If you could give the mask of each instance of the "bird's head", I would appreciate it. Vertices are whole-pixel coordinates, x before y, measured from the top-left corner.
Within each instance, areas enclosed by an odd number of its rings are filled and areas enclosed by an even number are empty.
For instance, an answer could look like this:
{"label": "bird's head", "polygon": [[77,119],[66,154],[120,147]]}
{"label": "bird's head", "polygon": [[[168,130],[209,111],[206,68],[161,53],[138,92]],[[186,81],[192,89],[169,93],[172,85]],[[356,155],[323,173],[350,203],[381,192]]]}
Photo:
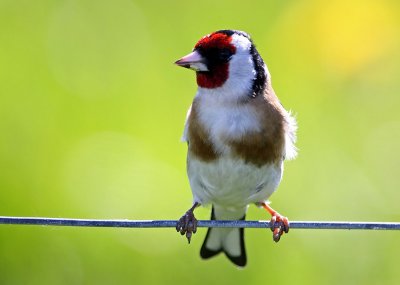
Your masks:
{"label": "bird's head", "polygon": [[254,97],[264,90],[268,75],[267,69],[255,46],[247,33],[241,31],[231,30],[220,30],[213,33],[206,35],[197,42],[192,52],[174,63],[180,66],[196,71],[197,83],[200,88],[213,89],[222,88],[229,92],[236,91]]}

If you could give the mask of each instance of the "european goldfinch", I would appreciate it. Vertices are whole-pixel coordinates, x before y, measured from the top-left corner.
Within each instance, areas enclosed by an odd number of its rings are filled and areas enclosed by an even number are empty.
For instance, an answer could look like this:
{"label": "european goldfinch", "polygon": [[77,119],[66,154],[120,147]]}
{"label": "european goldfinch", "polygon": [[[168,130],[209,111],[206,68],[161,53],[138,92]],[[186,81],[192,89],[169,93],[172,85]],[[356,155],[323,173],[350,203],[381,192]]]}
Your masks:
{"label": "european goldfinch", "polygon": [[[277,188],[282,178],[284,160],[296,157],[296,122],[289,112],[284,109],[273,91],[269,71],[248,34],[238,30],[220,30],[202,37],[195,45],[193,52],[175,62],[177,65],[194,70],[196,74],[198,89],[188,113],[183,136],[188,145],[187,162],[187,172],[193,196],[193,205],[177,223],[176,229],[190,241],[192,234],[196,232],[197,222],[193,213],[194,209],[200,205],[212,204],[212,212],[211,219],[222,220],[244,220],[249,203],[263,206],[272,216],[271,222],[274,240],[279,242],[280,236],[290,228],[288,220],[268,206],[267,200]],[[209,258],[223,251],[236,266],[245,266],[247,261],[244,244],[244,228],[209,228],[200,253],[203,258]]]}

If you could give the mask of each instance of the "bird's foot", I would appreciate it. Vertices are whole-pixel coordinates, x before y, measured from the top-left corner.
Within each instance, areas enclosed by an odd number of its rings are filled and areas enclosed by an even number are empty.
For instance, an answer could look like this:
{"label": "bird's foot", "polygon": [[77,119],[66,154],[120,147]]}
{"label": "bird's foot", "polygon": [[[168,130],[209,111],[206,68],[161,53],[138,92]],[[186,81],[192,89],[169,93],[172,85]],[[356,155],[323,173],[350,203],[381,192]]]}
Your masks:
{"label": "bird's foot", "polygon": [[277,213],[271,217],[270,224],[271,231],[273,232],[273,240],[276,242],[278,242],[283,234],[286,233],[288,233],[289,229],[289,220],[285,217],[283,216],[278,213]]}
{"label": "bird's foot", "polygon": [[185,235],[186,233],[186,237],[188,241],[188,243],[190,243],[192,235],[192,234],[196,233],[197,229],[197,224],[198,222],[194,215],[193,210],[200,204],[196,203],[195,203],[192,208],[189,209],[178,221],[176,225],[176,229],[178,233],[179,231],[181,235]]}
{"label": "bird's foot", "polygon": [[262,203],[262,205],[271,215],[272,216],[270,222],[270,228],[273,233],[273,241],[278,242],[283,234],[289,232],[289,228],[290,224],[288,218],[284,216],[283,216],[271,208],[268,204],[264,203]]}

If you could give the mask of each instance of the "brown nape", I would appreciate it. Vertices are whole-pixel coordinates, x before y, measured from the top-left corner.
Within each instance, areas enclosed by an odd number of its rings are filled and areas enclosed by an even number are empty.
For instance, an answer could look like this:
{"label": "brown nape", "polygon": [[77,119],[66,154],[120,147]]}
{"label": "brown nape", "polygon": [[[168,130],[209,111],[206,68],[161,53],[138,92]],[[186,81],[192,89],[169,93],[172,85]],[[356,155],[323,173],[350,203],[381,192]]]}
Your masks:
{"label": "brown nape", "polygon": [[233,139],[227,139],[227,143],[231,145],[234,155],[242,159],[248,163],[251,163],[260,167],[266,164],[273,163],[277,163],[283,159],[284,138],[284,111],[271,86],[267,86],[264,96],[259,96],[247,102],[247,104],[251,104],[258,113],[262,127],[261,132],[253,132],[248,134],[241,138]]}
{"label": "brown nape", "polygon": [[211,142],[209,133],[200,122],[197,111],[197,107],[196,100],[194,100],[188,120],[188,132],[189,152],[196,156],[201,160],[206,162],[210,162],[218,158],[218,154],[215,151]]}

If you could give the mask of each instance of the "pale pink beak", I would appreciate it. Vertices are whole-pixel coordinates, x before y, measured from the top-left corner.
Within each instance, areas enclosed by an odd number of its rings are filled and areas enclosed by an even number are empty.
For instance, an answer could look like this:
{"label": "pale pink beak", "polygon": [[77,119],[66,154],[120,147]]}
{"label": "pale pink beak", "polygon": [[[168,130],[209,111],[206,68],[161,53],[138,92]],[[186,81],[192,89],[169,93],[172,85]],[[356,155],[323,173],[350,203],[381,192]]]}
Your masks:
{"label": "pale pink beak", "polygon": [[201,56],[199,52],[195,51],[193,51],[193,52],[183,57],[175,62],[178,66],[182,66],[183,67],[192,69],[196,71],[209,71],[206,64],[206,59]]}

